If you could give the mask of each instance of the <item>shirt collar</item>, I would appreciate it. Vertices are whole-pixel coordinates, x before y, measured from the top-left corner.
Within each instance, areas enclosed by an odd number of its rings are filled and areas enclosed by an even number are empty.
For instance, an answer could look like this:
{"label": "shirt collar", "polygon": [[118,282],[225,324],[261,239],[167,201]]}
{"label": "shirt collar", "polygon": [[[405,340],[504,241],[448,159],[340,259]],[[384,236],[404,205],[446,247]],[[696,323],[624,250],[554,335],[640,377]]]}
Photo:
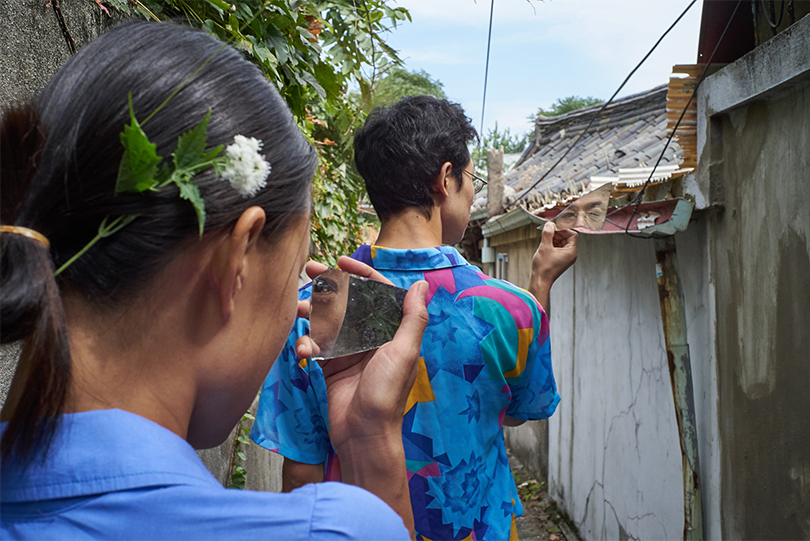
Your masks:
{"label": "shirt collar", "polygon": [[[5,502],[35,501],[76,497],[154,486],[185,485],[221,486],[206,468],[193,449],[185,440],[163,427],[136,414],[116,409],[63,414],[49,454],[44,460],[33,460],[26,468],[12,460],[3,465],[0,499]],[[0,433],[4,433],[8,423],[1,423]]]}
{"label": "shirt collar", "polygon": [[360,247],[353,257],[371,264],[375,268],[380,270],[415,271],[423,271],[441,269],[469,265],[464,257],[452,246],[444,246],[406,250],[364,245]]}

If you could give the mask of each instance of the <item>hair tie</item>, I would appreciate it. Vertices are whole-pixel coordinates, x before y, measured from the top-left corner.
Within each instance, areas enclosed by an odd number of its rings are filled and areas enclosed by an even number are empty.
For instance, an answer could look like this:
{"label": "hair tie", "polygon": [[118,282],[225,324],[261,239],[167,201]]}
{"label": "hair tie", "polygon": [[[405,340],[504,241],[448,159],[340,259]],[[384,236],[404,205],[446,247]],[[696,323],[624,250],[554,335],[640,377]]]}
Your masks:
{"label": "hair tie", "polygon": [[10,225],[0,225],[0,233],[10,233],[20,235],[37,241],[44,245],[49,251],[50,247],[50,244],[48,240],[45,236],[38,232],[29,228]]}

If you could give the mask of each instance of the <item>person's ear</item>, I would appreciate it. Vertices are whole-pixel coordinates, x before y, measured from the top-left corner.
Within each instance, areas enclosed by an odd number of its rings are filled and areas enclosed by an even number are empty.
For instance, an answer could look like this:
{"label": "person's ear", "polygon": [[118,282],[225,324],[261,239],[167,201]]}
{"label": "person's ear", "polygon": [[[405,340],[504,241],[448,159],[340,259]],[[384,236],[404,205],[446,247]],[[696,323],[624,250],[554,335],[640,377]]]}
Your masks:
{"label": "person's ear", "polygon": [[433,192],[443,198],[447,198],[451,192],[450,185],[451,182],[456,182],[453,176],[453,170],[451,162],[445,162],[442,166],[437,176],[434,181]]}
{"label": "person's ear", "polygon": [[265,223],[266,217],[264,210],[259,207],[253,206],[244,211],[227,237],[220,242],[212,262],[215,281],[219,289],[221,312],[224,321],[228,320],[233,313],[236,299],[248,274],[248,265],[247,256],[254,247],[258,240]]}

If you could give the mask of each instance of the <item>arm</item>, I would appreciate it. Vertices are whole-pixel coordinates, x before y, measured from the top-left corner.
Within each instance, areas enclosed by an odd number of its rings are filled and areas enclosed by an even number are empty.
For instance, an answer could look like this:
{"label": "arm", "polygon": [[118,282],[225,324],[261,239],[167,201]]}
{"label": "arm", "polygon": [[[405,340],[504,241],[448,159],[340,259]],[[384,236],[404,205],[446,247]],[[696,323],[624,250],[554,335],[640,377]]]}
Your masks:
{"label": "arm", "polygon": [[556,231],[555,223],[549,222],[543,228],[540,244],[532,259],[532,272],[528,289],[547,313],[549,308],[549,296],[551,287],[556,279],[561,275],[576,261],[578,234],[571,230]]}
{"label": "arm", "polygon": [[[413,538],[414,524],[402,437],[402,422],[408,395],[416,379],[419,353],[423,334],[428,321],[425,299],[428,283],[418,282],[410,288],[404,302],[402,322],[393,340],[374,351],[325,361],[321,364],[327,388],[330,439],[341,460],[342,481],[367,489],[384,501],[399,514]],[[342,269],[361,276],[388,282],[381,275],[361,262],[342,257],[339,264]],[[305,339],[297,343],[298,356],[309,356],[316,345]],[[318,265],[308,264],[307,273],[318,272]]]}
{"label": "arm", "polygon": [[295,489],[310,483],[318,483],[324,481],[324,464],[308,464],[292,460],[284,457],[282,469],[282,492],[290,492]]}

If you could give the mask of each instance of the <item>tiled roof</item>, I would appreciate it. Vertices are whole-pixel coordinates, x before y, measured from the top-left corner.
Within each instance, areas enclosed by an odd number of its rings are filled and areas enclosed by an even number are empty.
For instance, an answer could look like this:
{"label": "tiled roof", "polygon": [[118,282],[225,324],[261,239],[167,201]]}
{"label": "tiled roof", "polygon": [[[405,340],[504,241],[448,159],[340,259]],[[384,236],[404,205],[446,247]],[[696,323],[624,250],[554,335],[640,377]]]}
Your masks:
{"label": "tiled roof", "polygon": [[[654,166],[666,142],[666,84],[647,91],[626,97],[612,102],[594,123],[579,143],[566,157],[524,200],[531,210],[541,205],[539,194],[567,192],[573,181],[578,191],[587,188],[592,176],[617,176],[619,168]],[[505,175],[504,208],[514,207],[519,197],[559,159],[576,139],[602,105],[600,104],[551,118],[539,117],[536,123],[535,139],[514,167]],[[670,144],[660,165],[679,165],[682,153],[680,146],[673,140]],[[486,189],[477,195],[473,205],[473,210],[486,206]]]}

